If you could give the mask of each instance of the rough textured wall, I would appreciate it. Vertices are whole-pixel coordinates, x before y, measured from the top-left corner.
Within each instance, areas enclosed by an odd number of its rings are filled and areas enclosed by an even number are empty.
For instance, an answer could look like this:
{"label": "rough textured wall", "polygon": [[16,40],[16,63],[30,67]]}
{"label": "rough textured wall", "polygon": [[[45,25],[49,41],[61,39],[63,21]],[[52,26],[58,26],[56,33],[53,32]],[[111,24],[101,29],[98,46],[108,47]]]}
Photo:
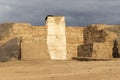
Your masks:
{"label": "rough textured wall", "polygon": [[5,39],[4,41],[1,45],[0,43],[0,61],[6,61],[10,60],[14,58],[15,59],[20,59],[20,45],[19,47],[20,42],[19,38],[10,38],[6,41]]}
{"label": "rough textured wall", "polygon": [[85,57],[98,58],[100,59],[105,58],[112,58],[113,56],[112,57],[113,53],[111,53],[113,48],[109,43],[110,42],[106,42],[98,43],[94,42],[94,43],[87,44],[80,46],[79,47],[78,51],[79,49],[78,53],[79,51],[78,57]]}
{"label": "rough textured wall", "polygon": [[[18,59],[19,58],[21,57],[22,60],[31,60],[44,59],[42,58],[47,59],[49,59],[48,55],[49,56],[47,48],[46,39],[46,29],[45,27],[37,26],[31,26],[31,24],[27,23],[8,23],[4,24],[0,24],[0,44],[1,50],[0,54],[2,55],[4,56],[4,57],[0,59],[5,59],[10,57],[11,59],[11,55],[10,55],[11,53],[13,57]],[[17,47],[18,46],[14,47],[14,45],[15,45],[18,44],[19,49],[19,52],[17,52],[11,49],[12,48],[17,50],[18,50],[18,49],[16,49]],[[10,41],[15,38],[19,39],[19,42],[17,42],[13,44],[13,41]],[[9,47],[10,45],[7,44],[11,44],[11,46],[12,47]],[[1,47],[4,45],[6,47]],[[3,55],[4,53],[6,56]],[[21,51],[21,56],[20,54]],[[8,50],[10,51],[7,51]],[[33,57],[30,57],[31,56]]]}
{"label": "rough textured wall", "polygon": [[66,41],[65,28],[65,24],[64,17],[62,16],[53,16],[55,17],[48,16],[46,19],[47,34],[47,43],[50,56],[52,60],[66,60],[67,51],[66,50]]}
{"label": "rough textured wall", "polygon": [[[76,56],[83,57],[102,58],[109,58],[113,57],[116,58],[120,57],[120,25],[112,25],[98,24],[90,25],[84,28],[85,27],[79,27],[69,26],[65,27],[65,24],[64,17],[49,17],[51,18],[46,18],[46,27],[44,26],[31,26],[31,24],[25,23],[8,23],[0,24],[0,60],[8,60],[12,58],[16,58],[17,59],[22,56],[21,60],[31,60],[50,59],[50,55],[51,57],[51,59],[63,60],[67,58],[67,59],[71,59],[73,57],[78,57]],[[20,57],[20,53],[21,51],[21,55]],[[2,57],[3,55],[3,59]]]}
{"label": "rough textured wall", "polygon": [[0,24],[0,61],[7,61],[13,59],[11,58],[18,59],[19,59],[20,55],[20,48],[19,43],[20,45],[20,39],[14,36],[13,37],[13,32],[12,27],[13,23],[2,23],[4,24]]}
{"label": "rough textured wall", "polygon": [[113,54],[112,48],[113,50],[113,45],[112,45],[108,42],[103,42],[101,43],[93,43],[93,50],[92,57],[95,58],[102,58],[100,59],[105,58],[113,58],[112,54]]}
{"label": "rough textured wall", "polygon": [[[113,42],[117,37],[117,33],[112,31],[112,30],[116,28],[112,26],[114,25],[97,24],[93,24],[95,25],[90,25],[85,28],[84,31],[84,44],[87,44],[95,42],[107,42],[105,41],[109,42]],[[117,29],[116,30],[117,32]]]}
{"label": "rough textured wall", "polygon": [[92,57],[93,49],[93,43],[89,43],[91,44],[86,44],[78,46],[78,55],[76,56],[81,57]]}
{"label": "rough textured wall", "polygon": [[[27,23],[8,23],[4,24],[0,24],[0,45],[2,45],[8,43],[13,39],[16,38],[20,40],[20,42],[16,43],[20,49],[22,51],[18,52],[16,52],[15,56],[18,58],[20,52],[21,52],[21,59],[24,60],[31,60],[44,59],[42,58],[46,59],[48,58],[49,60],[49,54],[47,44],[47,40],[46,42],[47,36],[47,30],[45,26],[31,26],[31,24]],[[77,56],[77,46],[82,44],[83,42],[83,32],[82,34],[83,28],[79,27],[66,27],[65,29],[65,24],[64,19],[63,21],[61,17],[58,18],[58,16],[55,20],[55,22],[52,22],[50,20],[50,24],[54,24],[55,25],[55,28],[53,25],[54,30],[53,32],[52,28],[49,29],[51,34],[49,35],[54,35],[54,38],[49,38],[50,41],[52,39],[56,41],[50,42],[52,45],[55,44],[55,49],[57,45],[58,47],[59,45],[59,49],[58,49],[60,53],[57,55],[58,56],[62,56],[62,54],[61,53],[64,53],[66,51],[66,49],[67,47],[67,53],[67,58],[71,58],[75,56]],[[64,52],[60,52],[61,51],[61,48]],[[67,39],[67,44],[66,43],[66,37]],[[63,56],[66,56],[66,52],[65,55]],[[4,48],[3,52],[5,50]],[[57,53],[56,51],[55,55]],[[57,23],[55,24],[53,23]]]}
{"label": "rough textured wall", "polygon": [[46,28],[41,26],[32,26],[29,24],[14,24],[13,27],[13,32],[15,36],[19,36],[21,39],[21,59],[24,60],[38,60],[45,59],[49,59],[49,55],[47,46],[46,41]]}
{"label": "rough textured wall", "polygon": [[21,49],[22,55],[22,60],[43,60],[50,59],[47,45],[46,38],[46,28],[45,27],[37,26],[33,26],[32,29],[32,35],[31,40],[33,41],[28,43],[27,41],[27,43],[25,42],[21,44],[21,48],[23,49]]}
{"label": "rough textured wall", "polygon": [[67,47],[67,55],[68,59],[71,59],[73,57],[77,57],[77,50],[79,45],[83,45],[83,29],[85,28],[81,27],[69,26],[67,26],[66,29],[66,33]]}
{"label": "rough textured wall", "polygon": [[[117,26],[113,25],[97,24],[93,24],[95,25],[90,25],[85,28],[84,31],[84,45],[80,47],[79,48],[79,53],[77,54],[83,54],[85,51],[87,55],[87,53],[89,54],[89,50],[88,52],[86,52],[88,51],[83,49],[88,49],[86,48],[91,49],[86,46],[87,45],[93,44],[93,47],[91,48],[93,52],[92,53],[92,57],[95,58],[112,58],[115,53],[113,49],[114,49],[114,41],[116,40],[118,43],[119,39],[119,30],[120,30],[119,26],[115,25]],[[79,55],[79,57],[84,57],[86,56]],[[83,53],[81,53],[82,51]]]}
{"label": "rough textured wall", "polygon": [[33,26],[32,29],[32,40],[35,41],[45,41],[46,43],[47,35],[47,31],[45,26]]}
{"label": "rough textured wall", "polygon": [[12,33],[11,29],[12,27],[12,23],[4,23],[0,24],[0,41],[6,39],[11,36],[11,31]]}
{"label": "rough textured wall", "polygon": [[47,45],[45,41],[35,41],[31,43],[23,43],[21,44],[22,50],[21,48],[22,55],[21,56],[22,60],[46,60],[50,59],[50,58],[48,50]]}
{"label": "rough textured wall", "polygon": [[[117,35],[117,39],[116,37],[115,40],[113,42],[113,57],[116,58],[120,58],[120,25],[112,25],[112,27],[110,28],[105,29],[109,31],[110,31],[114,33],[116,33],[111,35],[113,36]],[[111,37],[111,39],[113,39],[115,38]]]}
{"label": "rough textured wall", "polygon": [[21,39],[21,42],[23,42],[27,43],[32,42],[32,28],[31,24],[27,23],[14,23],[12,28],[13,32],[13,36],[18,37],[22,38]]}
{"label": "rough textured wall", "polygon": [[96,25],[91,25],[87,27],[84,29],[84,44],[87,44],[95,42],[104,42],[107,35],[108,34],[104,31],[102,30],[104,29],[97,29],[100,27]]}

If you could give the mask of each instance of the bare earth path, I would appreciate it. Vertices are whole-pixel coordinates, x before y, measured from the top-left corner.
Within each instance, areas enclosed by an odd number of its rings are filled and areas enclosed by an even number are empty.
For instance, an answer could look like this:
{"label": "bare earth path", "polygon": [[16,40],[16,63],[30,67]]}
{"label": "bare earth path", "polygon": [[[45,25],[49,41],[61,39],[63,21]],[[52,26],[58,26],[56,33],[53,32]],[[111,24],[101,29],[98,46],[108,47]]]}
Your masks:
{"label": "bare earth path", "polygon": [[120,80],[120,60],[118,61],[91,61],[87,62],[73,61],[17,61],[4,63],[0,63],[0,80]]}

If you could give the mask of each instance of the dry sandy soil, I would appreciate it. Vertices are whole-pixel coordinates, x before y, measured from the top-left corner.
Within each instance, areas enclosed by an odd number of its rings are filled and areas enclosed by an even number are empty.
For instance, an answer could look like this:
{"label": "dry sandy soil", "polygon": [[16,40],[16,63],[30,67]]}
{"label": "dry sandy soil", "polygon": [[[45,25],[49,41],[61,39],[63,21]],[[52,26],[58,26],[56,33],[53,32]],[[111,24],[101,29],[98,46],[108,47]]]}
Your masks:
{"label": "dry sandy soil", "polygon": [[0,63],[0,80],[120,80],[120,60],[116,60],[118,61],[86,61],[80,62],[82,61],[13,61],[4,63]]}

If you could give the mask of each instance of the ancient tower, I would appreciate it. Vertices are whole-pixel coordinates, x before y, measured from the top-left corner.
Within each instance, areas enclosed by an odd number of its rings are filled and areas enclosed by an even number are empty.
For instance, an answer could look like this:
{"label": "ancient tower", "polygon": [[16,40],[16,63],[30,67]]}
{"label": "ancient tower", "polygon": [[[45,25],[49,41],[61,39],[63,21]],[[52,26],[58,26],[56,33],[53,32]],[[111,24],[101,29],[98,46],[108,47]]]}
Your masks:
{"label": "ancient tower", "polygon": [[66,58],[67,53],[66,48],[66,42],[65,27],[65,18],[62,16],[48,16],[46,19],[47,34],[47,43],[50,56],[51,59],[54,60],[65,60]]}

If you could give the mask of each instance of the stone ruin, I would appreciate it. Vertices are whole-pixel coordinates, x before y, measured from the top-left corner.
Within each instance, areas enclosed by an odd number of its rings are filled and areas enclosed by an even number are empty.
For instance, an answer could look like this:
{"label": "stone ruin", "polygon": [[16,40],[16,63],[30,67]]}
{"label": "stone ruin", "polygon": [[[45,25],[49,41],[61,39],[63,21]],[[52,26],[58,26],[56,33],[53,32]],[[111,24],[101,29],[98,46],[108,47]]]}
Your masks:
{"label": "stone ruin", "polygon": [[84,57],[100,59],[109,58],[119,58],[120,56],[120,25],[115,25],[95,24],[84,27],[78,26],[66,26],[65,24],[65,20],[64,16],[47,16],[45,20],[46,25],[44,26],[32,26],[31,24],[27,23],[1,23],[0,26],[0,61],[17,60],[49,60],[47,59],[56,60],[68,60],[73,58],[74,57]]}
{"label": "stone ruin", "polygon": [[90,25],[84,28],[84,32],[83,30],[84,36],[84,44],[79,46],[78,47],[78,57],[88,57],[100,59],[109,58],[119,58],[120,56],[120,51],[119,53],[120,49],[119,45],[120,37],[120,25],[113,25],[97,24],[93,24],[95,25]]}

